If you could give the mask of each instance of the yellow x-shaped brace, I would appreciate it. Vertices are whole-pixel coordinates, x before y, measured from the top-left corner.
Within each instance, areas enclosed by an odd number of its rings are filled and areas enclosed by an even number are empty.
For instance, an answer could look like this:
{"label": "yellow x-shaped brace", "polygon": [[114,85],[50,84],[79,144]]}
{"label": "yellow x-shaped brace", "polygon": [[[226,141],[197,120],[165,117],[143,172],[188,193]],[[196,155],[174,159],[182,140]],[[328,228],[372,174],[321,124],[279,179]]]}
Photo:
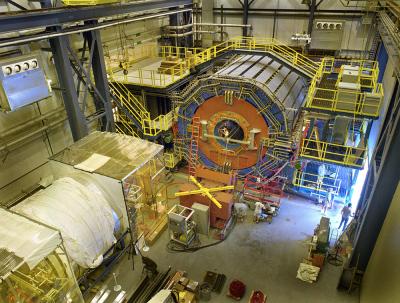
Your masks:
{"label": "yellow x-shaped brace", "polygon": [[197,194],[202,194],[200,195],[207,196],[218,208],[222,208],[222,207],[221,203],[216,200],[211,194],[212,192],[216,192],[221,191],[234,189],[233,185],[219,187],[211,188],[207,188],[202,185],[192,176],[188,177],[195,185],[199,187],[199,189],[190,191],[180,192],[175,193],[175,197],[185,196]]}

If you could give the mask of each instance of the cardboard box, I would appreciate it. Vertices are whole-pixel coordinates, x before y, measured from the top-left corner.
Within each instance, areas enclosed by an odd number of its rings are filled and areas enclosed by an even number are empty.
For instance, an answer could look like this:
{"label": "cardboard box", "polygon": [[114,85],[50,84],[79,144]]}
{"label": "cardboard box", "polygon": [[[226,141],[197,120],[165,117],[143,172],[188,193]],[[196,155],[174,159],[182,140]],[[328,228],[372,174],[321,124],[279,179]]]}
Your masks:
{"label": "cardboard box", "polygon": [[325,259],[325,255],[324,254],[320,254],[316,253],[317,254],[313,254],[312,259],[312,265],[317,267],[322,268],[324,264]]}

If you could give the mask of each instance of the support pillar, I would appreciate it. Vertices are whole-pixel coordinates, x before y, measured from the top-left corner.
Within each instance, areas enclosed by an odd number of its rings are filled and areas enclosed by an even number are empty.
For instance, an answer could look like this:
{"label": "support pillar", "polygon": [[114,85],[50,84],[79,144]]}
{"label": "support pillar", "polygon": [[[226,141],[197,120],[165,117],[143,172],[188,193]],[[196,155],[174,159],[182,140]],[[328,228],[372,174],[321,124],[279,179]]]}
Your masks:
{"label": "support pillar", "polygon": [[[311,37],[313,26],[315,15],[315,11],[317,6],[316,1],[317,0],[311,0],[309,17],[308,24],[307,34]],[[305,47],[306,53],[308,53],[310,48],[310,44],[312,43],[307,43]]]}
{"label": "support pillar", "polygon": [[[103,101],[99,100],[95,100],[95,105],[97,110],[104,109],[105,115],[102,119],[102,130],[107,131],[114,132],[115,128],[112,109],[111,100],[107,76],[104,58],[103,47],[102,48],[101,38],[99,30],[93,30],[85,33],[87,41],[89,46],[93,44],[94,50],[93,48],[92,66],[93,74],[96,87],[103,99]],[[90,21],[91,24],[98,22],[96,21]]]}
{"label": "support pillar", "polygon": [[[214,0],[204,0],[202,1],[202,5],[201,16],[202,14],[201,22],[204,23],[214,23],[213,11],[214,5]],[[202,41],[202,47],[207,48],[207,47],[211,47],[213,44],[213,35],[209,33],[201,33]]]}
{"label": "support pillar", "polygon": [[49,39],[53,55],[56,70],[60,86],[62,89],[62,95],[70,126],[73,140],[76,141],[84,137],[88,134],[88,129],[85,117],[80,108],[74,80],[73,73],[68,54],[68,45],[69,43],[68,36],[62,36]]}
{"label": "support pillar", "polygon": [[[248,24],[249,8],[249,0],[243,0],[243,25],[247,25]],[[247,27],[243,27],[242,32],[242,36],[247,37],[248,35],[248,29]]]}

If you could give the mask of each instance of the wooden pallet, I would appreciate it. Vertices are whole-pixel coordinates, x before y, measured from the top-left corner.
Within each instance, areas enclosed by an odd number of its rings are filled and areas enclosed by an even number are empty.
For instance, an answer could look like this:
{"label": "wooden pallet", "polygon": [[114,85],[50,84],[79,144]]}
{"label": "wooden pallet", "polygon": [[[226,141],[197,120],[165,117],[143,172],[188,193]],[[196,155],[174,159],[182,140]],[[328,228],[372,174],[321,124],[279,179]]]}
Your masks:
{"label": "wooden pallet", "polygon": [[162,215],[164,216],[158,220],[151,228],[149,233],[146,234],[145,239],[147,245],[151,245],[159,238],[162,233],[167,227],[168,223],[168,219],[166,215]]}

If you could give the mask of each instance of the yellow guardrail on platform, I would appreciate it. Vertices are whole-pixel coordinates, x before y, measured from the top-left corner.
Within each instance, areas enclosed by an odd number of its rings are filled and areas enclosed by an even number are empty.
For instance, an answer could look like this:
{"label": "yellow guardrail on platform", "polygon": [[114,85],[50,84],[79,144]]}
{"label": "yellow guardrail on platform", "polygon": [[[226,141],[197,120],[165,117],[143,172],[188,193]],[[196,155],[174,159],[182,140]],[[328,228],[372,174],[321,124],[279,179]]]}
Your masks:
{"label": "yellow guardrail on platform", "polygon": [[339,188],[340,190],[341,181],[340,179],[329,177],[324,176],[323,181],[329,181],[329,183],[325,182],[318,182],[320,175],[304,172],[305,171],[296,170],[292,181],[293,185],[303,188],[314,190],[324,193],[327,193],[327,189],[331,187],[333,194],[338,194]]}
{"label": "yellow guardrail on platform", "polygon": [[170,168],[174,168],[178,163],[180,161],[184,158],[183,157],[182,151],[181,151],[175,147],[173,152],[164,152],[164,157],[165,167]]}
{"label": "yellow guardrail on platform", "polygon": [[[361,91],[346,89],[332,89],[319,87],[319,83],[323,77],[323,75],[332,73],[334,69],[334,58],[324,58],[317,72],[311,82],[306,99],[306,107],[328,111],[348,113],[354,115],[360,115],[372,117],[378,117],[383,99],[384,95],[382,84],[378,82],[379,69],[378,62],[367,60],[351,60],[348,65],[359,66],[359,71],[358,82],[360,83]],[[342,72],[344,67],[342,65],[336,84],[340,83]]]}
{"label": "yellow guardrail on platform", "polygon": [[165,115],[161,115],[154,119],[147,118],[142,121],[144,135],[153,136],[154,136],[158,135],[161,131],[165,131],[171,128],[172,127],[173,117],[173,113],[172,111]]}
{"label": "yellow guardrail on platform", "polygon": [[336,164],[355,167],[362,168],[367,157],[367,148],[347,146],[338,144],[330,143],[318,140],[304,138],[302,146],[300,150],[299,156],[304,158],[308,158],[324,162],[328,162]]}
{"label": "yellow guardrail on platform", "polygon": [[309,89],[309,94],[308,92],[306,107],[337,112],[343,112],[351,114],[361,115],[375,117],[379,115],[380,108],[383,97],[383,89],[382,84],[378,83],[375,91],[371,92],[361,92],[348,90],[344,91],[316,87],[315,83],[312,82]]}
{"label": "yellow guardrail on platform", "polygon": [[145,59],[158,57],[158,47],[156,43],[152,43],[140,45],[134,45],[132,41],[130,45],[129,42],[126,42],[128,45],[122,49],[109,49],[108,45],[104,45],[105,61],[107,67],[107,71],[112,73],[121,70],[126,70],[130,68],[134,64]]}
{"label": "yellow guardrail on platform", "polygon": [[130,84],[153,87],[165,87],[172,84],[188,75],[191,68],[207,62],[231,50],[255,51],[268,53],[287,63],[310,77],[314,77],[320,68],[320,64],[299,53],[295,50],[276,39],[272,38],[236,37],[203,50],[196,48],[187,48],[168,46],[164,46],[159,49],[160,57],[165,59],[169,56],[179,57],[175,64],[166,68],[161,68],[151,70],[139,68],[125,74],[120,70],[107,68],[110,78],[123,83]]}
{"label": "yellow guardrail on platform", "polygon": [[63,4],[68,6],[85,5],[101,5],[105,4],[118,3],[122,1],[120,0],[62,0]]}
{"label": "yellow guardrail on platform", "polygon": [[197,54],[203,51],[205,49],[201,48],[180,47],[172,46],[160,46],[160,55],[162,58],[166,58],[170,56],[182,58],[190,58],[194,55],[192,54]]}
{"label": "yellow guardrail on platform", "polygon": [[[140,101],[134,96],[124,84],[117,82],[109,82],[110,89],[112,94],[118,99],[120,103],[132,116],[138,123],[140,125],[144,135],[147,136],[156,136],[163,131],[165,131],[171,128],[173,120],[173,113],[172,111],[165,115],[161,115],[154,119],[151,119],[150,114]],[[118,118],[122,121],[127,118],[120,114]]]}
{"label": "yellow guardrail on platform", "polygon": [[[129,121],[124,115],[118,114],[118,117],[116,117],[115,122],[116,131],[121,134],[126,134],[135,137],[140,137],[132,126],[132,122]],[[120,124],[117,123],[119,122]]]}

